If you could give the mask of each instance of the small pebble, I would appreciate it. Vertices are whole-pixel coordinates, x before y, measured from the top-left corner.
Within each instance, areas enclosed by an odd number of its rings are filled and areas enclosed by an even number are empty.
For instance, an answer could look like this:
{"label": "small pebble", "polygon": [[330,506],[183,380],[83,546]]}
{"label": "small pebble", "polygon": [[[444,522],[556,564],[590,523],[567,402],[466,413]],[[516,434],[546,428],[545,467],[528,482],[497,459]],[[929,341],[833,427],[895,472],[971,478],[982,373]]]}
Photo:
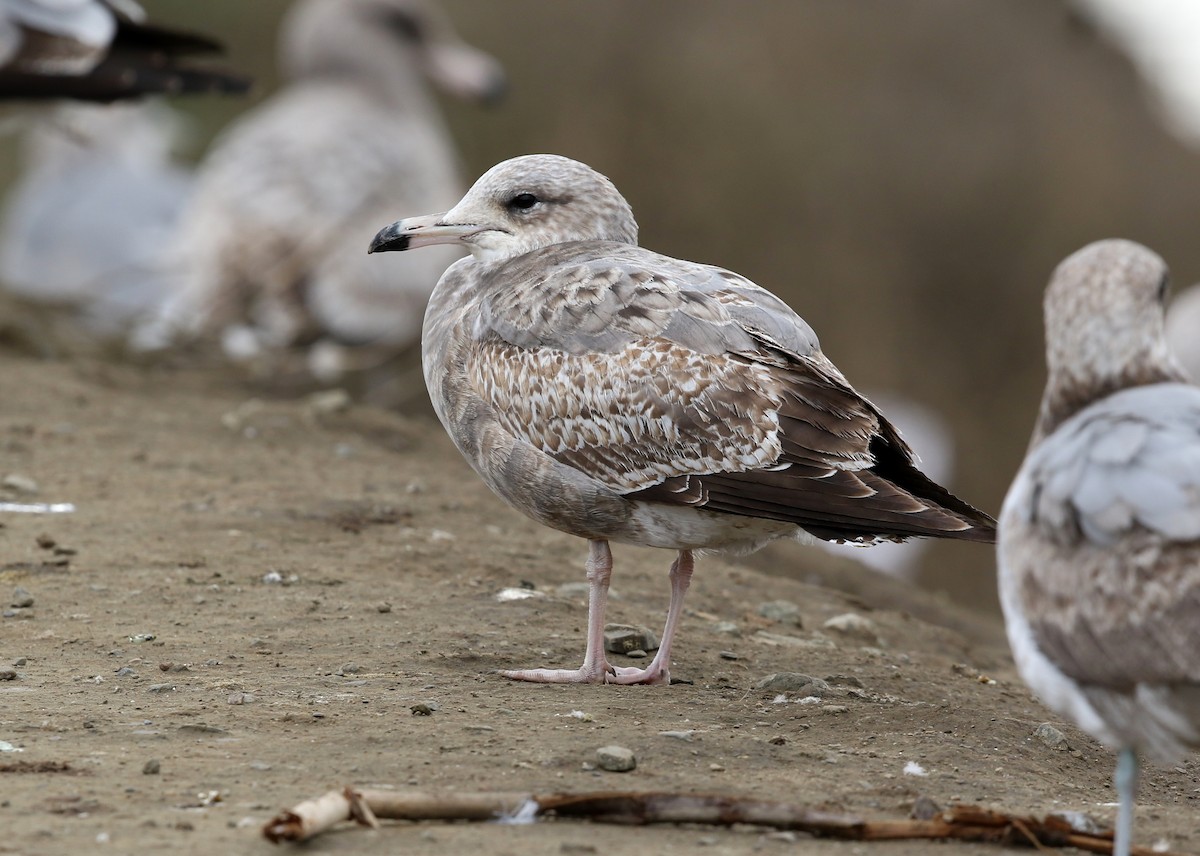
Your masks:
{"label": "small pebble", "polygon": [[636,758],[631,749],[615,745],[609,745],[596,750],[597,766],[601,769],[612,772],[627,772],[636,769]]}
{"label": "small pebble", "polygon": [[799,673],[789,672],[773,673],[765,677],[756,684],[756,688],[776,692],[801,692],[808,696],[822,697],[831,691],[830,685],[823,680]]}
{"label": "small pebble", "polygon": [[0,681],[12,681],[16,680],[18,676],[16,671],[11,669],[0,669]]}
{"label": "small pebble", "polygon": [[823,679],[832,686],[846,686],[860,689],[864,688],[864,684],[858,677],[849,675],[836,674],[827,676]]}
{"label": "small pebble", "polygon": [[654,633],[647,628],[625,625],[607,624],[604,631],[604,646],[606,651],[610,653],[623,654],[635,650],[649,651],[656,650],[659,646],[658,640]]}
{"label": "small pebble", "polygon": [[308,411],[314,415],[322,415],[346,412],[351,404],[351,398],[348,392],[340,388],[322,391],[310,394],[306,401]]}
{"label": "small pebble", "polygon": [[17,667],[24,667],[27,663],[27,657],[18,657],[12,661],[12,666]]}
{"label": "small pebble", "polygon": [[227,702],[232,705],[242,705],[252,703],[256,698],[253,694],[242,692],[234,692],[228,696]]}
{"label": "small pebble", "polygon": [[33,606],[35,601],[33,596],[29,592],[23,588],[18,586],[14,590],[11,605],[16,608],[28,608]]}
{"label": "small pebble", "polygon": [[872,645],[879,645],[878,628],[874,621],[856,613],[845,613],[831,618],[822,624],[823,629],[829,630],[846,637],[860,640]]}
{"label": "small pebble", "polygon": [[941,807],[931,798],[925,795],[921,795],[916,798],[913,804],[910,814],[911,818],[917,820],[932,820],[938,816],[941,812]]}
{"label": "small pebble", "polygon": [[587,854],[598,853],[597,847],[593,844],[574,842],[562,842],[560,845],[560,853],[567,854]]}
{"label": "small pebble", "polygon": [[380,613],[390,613],[392,610],[392,605],[387,602],[381,602],[374,607]]}
{"label": "small pebble", "polygon": [[629,658],[638,659],[644,658],[648,656],[647,652],[639,648],[635,648],[635,649],[625,652],[625,656]]}
{"label": "small pebble", "polygon": [[148,691],[152,693],[160,693],[175,691],[175,685],[168,683],[152,684],[148,687]]}
{"label": "small pebble", "polygon": [[718,656],[723,659],[733,661],[740,660],[741,656],[735,652],[726,650],[718,651]]}
{"label": "small pebble", "polygon": [[431,716],[435,709],[429,705],[422,703],[418,703],[410,707],[413,716]]}
{"label": "small pebble", "polygon": [[161,767],[160,761],[156,759],[150,759],[144,763],[142,771],[144,775],[156,775],[160,773]]}
{"label": "small pebble", "polygon": [[798,837],[795,832],[788,830],[782,830],[773,832],[767,833],[762,836],[765,841],[779,842],[787,844],[793,844],[798,841]]}
{"label": "small pebble", "polygon": [[38,547],[47,550],[53,549],[57,543],[55,539],[48,534],[42,534],[37,536],[35,540]]}
{"label": "small pebble", "polygon": [[716,623],[713,628],[715,632],[736,637],[740,637],[742,634],[740,627],[734,622],[730,621],[722,621]]}
{"label": "small pebble", "polygon": [[1059,729],[1048,722],[1039,724],[1032,734],[1049,748],[1059,751],[1065,751],[1070,748],[1065,734]]}
{"label": "small pebble", "polygon": [[0,482],[0,486],[17,493],[26,494],[37,494],[40,488],[37,482],[33,479],[27,476],[19,474],[9,474]]}
{"label": "small pebble", "polygon": [[757,609],[758,614],[765,618],[798,627],[802,627],[802,620],[799,606],[793,602],[782,600],[777,600],[760,604]]}

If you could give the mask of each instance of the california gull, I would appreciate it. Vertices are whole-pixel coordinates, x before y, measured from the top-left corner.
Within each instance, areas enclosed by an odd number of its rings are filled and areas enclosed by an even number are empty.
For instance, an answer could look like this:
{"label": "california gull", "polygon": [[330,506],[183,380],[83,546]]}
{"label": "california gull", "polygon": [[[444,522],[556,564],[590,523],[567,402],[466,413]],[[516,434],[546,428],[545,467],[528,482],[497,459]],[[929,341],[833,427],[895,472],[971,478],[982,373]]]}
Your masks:
{"label": "california gull", "polygon": [[[489,487],[510,504],[542,523],[589,540],[589,615],[585,663],[577,670],[536,669],[503,672],[510,678],[546,682],[668,683],[671,648],[697,550],[749,551],[777,538],[871,541],[927,536],[990,542],[995,539],[992,519],[933,483],[914,466],[909,448],[873,404],[859,395],[821,351],[812,329],[781,300],[734,272],[661,255],[637,246],[637,228],[630,207],[608,179],[583,164],[559,156],[533,155],[502,162],[480,178],[461,201],[446,213],[401,220],[377,233],[371,253],[450,243],[471,251],[446,271],[429,301],[422,337],[424,373],[435,410],[456,445]],[[611,568],[610,540],[677,550],[670,574],[671,600],[660,648],[647,669],[616,668],[604,656],[602,633]]]}
{"label": "california gull", "polygon": [[267,359],[293,348],[305,349],[315,373],[334,377],[363,354],[392,353],[417,343],[424,306],[441,272],[461,253],[449,247],[429,258],[396,258],[383,265],[368,264],[356,235],[371,234],[396,204],[426,210],[450,205],[463,192],[454,147],[429,87],[430,82],[457,96],[484,101],[495,98],[505,85],[501,68],[492,58],[461,41],[434,3],[415,0],[304,0],[290,9],[280,33],[280,58],[288,85],[223,133],[201,165],[196,190],[174,242],[183,270],[181,281],[156,322],[138,333],[138,347],[161,348],[174,340],[213,335],[221,340],[228,355],[239,360]]}
{"label": "california gull", "polygon": [[105,102],[153,93],[246,92],[250,81],[243,76],[220,69],[189,64],[189,56],[221,52],[220,44],[208,37],[147,24],[144,12],[136,0],[0,0],[0,100],[66,98]]}
{"label": "california gull", "polygon": [[1187,384],[1164,342],[1163,308],[1168,286],[1166,265],[1155,253],[1130,241],[1108,240],[1091,244],[1064,260],[1054,273],[1044,298],[1048,378],[1029,452],[1006,497],[999,524],[999,586],[1009,639],[1020,674],[1043,702],[1119,753],[1115,781],[1120,802],[1115,853],[1129,854],[1139,754],[1171,760],[1200,745],[1200,474],[1200,388]]}

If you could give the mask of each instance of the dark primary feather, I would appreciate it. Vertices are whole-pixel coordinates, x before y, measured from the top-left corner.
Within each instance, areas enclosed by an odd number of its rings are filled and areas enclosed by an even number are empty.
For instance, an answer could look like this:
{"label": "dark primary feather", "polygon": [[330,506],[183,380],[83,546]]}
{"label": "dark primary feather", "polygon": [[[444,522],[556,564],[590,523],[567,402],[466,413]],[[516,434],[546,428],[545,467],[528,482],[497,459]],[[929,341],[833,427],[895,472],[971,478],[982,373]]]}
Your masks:
{"label": "dark primary feather", "polygon": [[139,97],[150,94],[245,94],[252,83],[247,76],[223,69],[185,63],[186,58],[193,55],[223,53],[223,47],[219,42],[205,35],[134,22],[119,16],[117,31],[104,59],[86,74],[51,74],[21,69],[19,64],[0,69],[0,100],[35,100],[58,98],[103,102]]}

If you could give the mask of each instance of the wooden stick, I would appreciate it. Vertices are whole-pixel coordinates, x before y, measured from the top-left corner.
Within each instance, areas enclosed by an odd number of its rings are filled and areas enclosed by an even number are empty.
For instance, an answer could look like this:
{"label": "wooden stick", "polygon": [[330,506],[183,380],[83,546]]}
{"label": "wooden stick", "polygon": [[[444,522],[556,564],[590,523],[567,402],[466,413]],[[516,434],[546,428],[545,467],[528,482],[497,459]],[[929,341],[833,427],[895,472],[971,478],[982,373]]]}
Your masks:
{"label": "wooden stick", "polygon": [[[306,840],[346,819],[377,827],[377,818],[411,820],[501,820],[518,815],[547,816],[619,824],[686,823],[716,825],[749,824],[779,829],[803,831],[816,836],[865,841],[909,839],[948,839],[1047,848],[1074,847],[1093,853],[1112,854],[1112,833],[1092,834],[1077,831],[1063,818],[1052,816],[1042,820],[1005,814],[970,805],[955,806],[925,820],[868,820],[856,815],[817,810],[793,804],[718,795],[694,795],[648,792],[599,792],[539,795],[512,792],[435,794],[407,791],[354,790],[348,787],[302,803],[270,820],[262,831],[271,842]],[[1183,856],[1166,852],[1134,847],[1133,856]]]}

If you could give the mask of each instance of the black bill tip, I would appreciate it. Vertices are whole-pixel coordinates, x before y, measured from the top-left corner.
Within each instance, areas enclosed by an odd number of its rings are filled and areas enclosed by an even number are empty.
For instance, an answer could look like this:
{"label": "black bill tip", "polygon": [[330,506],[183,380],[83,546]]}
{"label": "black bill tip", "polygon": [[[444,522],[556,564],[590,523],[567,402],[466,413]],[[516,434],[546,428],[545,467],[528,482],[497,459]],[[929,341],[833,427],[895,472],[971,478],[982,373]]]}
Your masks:
{"label": "black bill tip", "polygon": [[381,229],[373,239],[368,249],[368,254],[393,251],[404,251],[410,248],[410,235],[403,232],[398,222]]}

